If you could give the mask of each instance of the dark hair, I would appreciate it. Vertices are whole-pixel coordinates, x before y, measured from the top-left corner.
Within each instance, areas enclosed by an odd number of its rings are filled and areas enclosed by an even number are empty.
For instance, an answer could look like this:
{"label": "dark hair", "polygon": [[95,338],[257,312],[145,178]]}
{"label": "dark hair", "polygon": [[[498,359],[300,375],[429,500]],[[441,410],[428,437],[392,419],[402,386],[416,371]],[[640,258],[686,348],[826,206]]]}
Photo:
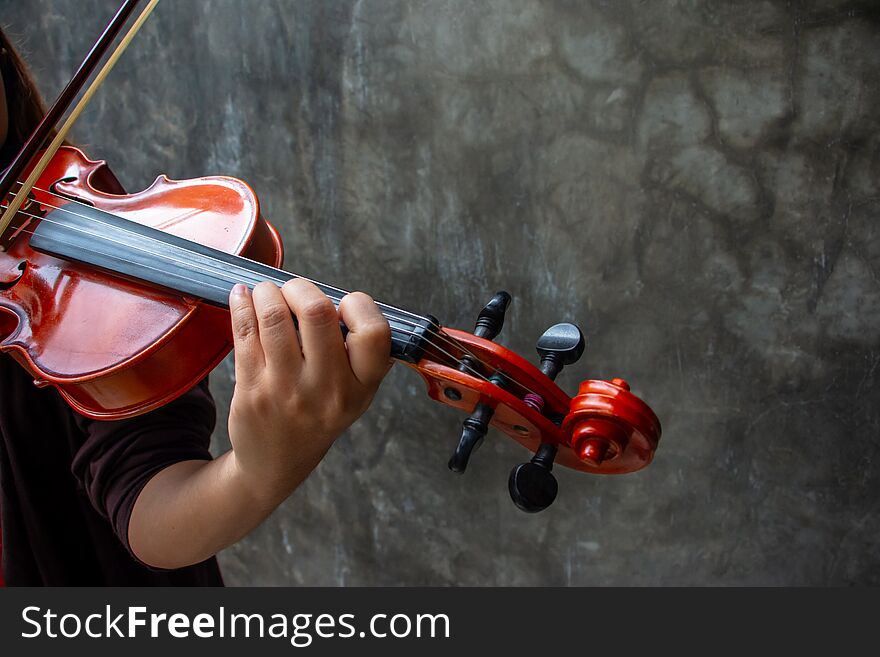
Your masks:
{"label": "dark hair", "polygon": [[8,128],[6,140],[0,151],[0,168],[10,162],[19,151],[45,114],[45,107],[32,75],[27,66],[1,27],[0,28],[0,63],[8,110]]}

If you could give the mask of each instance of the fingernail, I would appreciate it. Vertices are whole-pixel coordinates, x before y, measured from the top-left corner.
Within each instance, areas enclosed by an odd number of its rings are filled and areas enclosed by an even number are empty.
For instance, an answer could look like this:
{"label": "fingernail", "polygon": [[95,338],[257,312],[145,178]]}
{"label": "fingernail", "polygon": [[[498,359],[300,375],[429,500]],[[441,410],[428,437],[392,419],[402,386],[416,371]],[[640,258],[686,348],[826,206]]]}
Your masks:
{"label": "fingernail", "polygon": [[246,296],[247,287],[243,284],[238,283],[234,285],[231,291],[232,296]]}

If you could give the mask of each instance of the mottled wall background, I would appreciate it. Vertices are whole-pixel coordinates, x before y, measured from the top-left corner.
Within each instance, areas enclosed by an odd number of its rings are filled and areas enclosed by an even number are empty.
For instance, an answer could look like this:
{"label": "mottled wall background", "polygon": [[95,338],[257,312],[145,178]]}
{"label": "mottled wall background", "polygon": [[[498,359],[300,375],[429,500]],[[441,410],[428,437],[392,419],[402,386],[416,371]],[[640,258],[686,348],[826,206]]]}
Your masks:
{"label": "mottled wall background", "polygon": [[[462,479],[445,470],[461,418],[427,399],[417,375],[396,367],[369,413],[342,437],[315,474],[253,535],[221,555],[229,584],[880,584],[880,412],[880,216],[880,74],[880,11],[876,2],[466,1],[165,0],[75,130],[91,156],[106,158],[129,189],[143,188],[162,172],[177,178],[226,173],[250,181],[285,239],[289,269],[440,316],[449,325],[467,327],[492,292],[503,287],[515,296],[502,342],[529,356],[545,326],[568,318],[581,322],[591,341],[585,358],[561,377],[570,392],[581,378],[623,376],[653,405],[664,423],[664,438],[653,467],[634,475],[607,479],[558,471],[562,494],[549,512],[528,517],[511,506],[506,488],[508,470],[527,456],[519,446],[493,433]],[[1,0],[0,20],[22,43],[48,97],[55,96],[117,5],[116,0]],[[221,410],[215,445],[222,450],[233,371],[229,360],[212,375]]]}

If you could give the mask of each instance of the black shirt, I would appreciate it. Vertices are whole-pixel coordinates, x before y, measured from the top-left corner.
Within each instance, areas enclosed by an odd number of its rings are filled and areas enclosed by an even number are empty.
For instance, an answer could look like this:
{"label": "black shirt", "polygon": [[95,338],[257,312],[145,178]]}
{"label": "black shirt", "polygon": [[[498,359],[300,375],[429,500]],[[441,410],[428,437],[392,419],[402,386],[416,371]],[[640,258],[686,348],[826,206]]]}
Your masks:
{"label": "black shirt", "polygon": [[0,527],[2,531],[2,566],[7,585],[223,585],[216,558],[179,570],[165,571],[148,568],[134,557],[128,545],[128,526],[133,506],[143,486],[160,470],[178,461],[211,458],[208,447],[215,420],[215,406],[205,381],[173,402],[146,414],[122,421],[95,421],[76,414],[53,388],[36,388],[30,375],[7,354],[0,355]]}

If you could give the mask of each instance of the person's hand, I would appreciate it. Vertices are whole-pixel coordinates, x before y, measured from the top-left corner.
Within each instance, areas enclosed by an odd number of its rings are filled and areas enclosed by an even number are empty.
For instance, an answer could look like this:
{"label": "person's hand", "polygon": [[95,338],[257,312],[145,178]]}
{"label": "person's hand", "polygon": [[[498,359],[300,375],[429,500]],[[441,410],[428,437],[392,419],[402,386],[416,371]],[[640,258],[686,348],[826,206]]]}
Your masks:
{"label": "person's hand", "polygon": [[[274,504],[288,495],[315,467],[337,436],[367,409],[382,379],[390,369],[390,326],[370,296],[359,292],[346,295],[337,308],[314,284],[295,278],[280,288],[269,282],[258,284],[252,293],[243,285],[237,285],[229,296],[235,352],[235,387],[228,424],[236,468],[253,489],[269,497]],[[340,320],[349,328],[344,339],[339,324]],[[292,316],[297,317],[299,336]]]}
{"label": "person's hand", "polygon": [[[178,568],[200,562],[244,537],[260,523],[309,475],[337,436],[366,410],[381,380],[390,368],[390,327],[369,296],[356,292],[343,298],[338,310],[315,285],[296,279],[281,287],[263,282],[251,294],[245,286],[236,286],[229,297],[235,348],[236,383],[229,419],[229,432],[233,449],[213,460],[190,460],[177,462],[156,473],[142,489],[133,507],[128,532],[130,548],[145,563],[161,568]],[[339,325],[340,319],[350,329],[344,340]],[[299,336],[295,329],[292,312],[298,318]]]}

